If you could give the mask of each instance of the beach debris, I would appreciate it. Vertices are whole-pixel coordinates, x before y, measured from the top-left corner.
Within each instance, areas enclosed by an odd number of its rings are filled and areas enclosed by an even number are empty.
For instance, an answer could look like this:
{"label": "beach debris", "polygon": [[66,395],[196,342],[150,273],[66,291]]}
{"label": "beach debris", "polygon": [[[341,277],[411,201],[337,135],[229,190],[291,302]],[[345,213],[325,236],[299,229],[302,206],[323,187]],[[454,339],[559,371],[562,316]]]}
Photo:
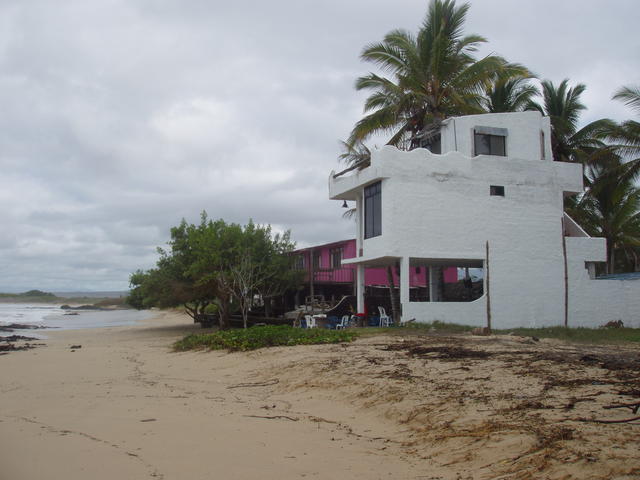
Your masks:
{"label": "beach debris", "polygon": [[471,332],[472,335],[483,336],[487,336],[491,334],[491,330],[489,328],[485,327],[480,327],[472,329]]}
{"label": "beach debris", "polygon": [[147,418],[149,419],[143,419],[139,421],[141,422],[153,422],[157,420],[156,418]]}
{"label": "beach debris", "polygon": [[49,327],[42,325],[24,324],[13,323],[6,325],[0,325],[0,332],[12,332],[15,330],[27,330],[34,329],[55,328],[53,327]]}
{"label": "beach debris", "polygon": [[387,345],[383,350],[391,351],[398,350],[406,350],[407,355],[422,358],[429,358],[451,360],[466,358],[472,358],[485,359],[492,355],[490,352],[482,350],[474,350],[456,346],[438,346],[428,347],[417,343],[409,342],[400,343]]}
{"label": "beach debris", "polygon": [[4,337],[0,337],[0,341],[10,342],[21,341],[19,340],[29,341],[38,340],[38,338],[19,335],[12,335],[10,336]]}
{"label": "beach debris", "polygon": [[82,348],[82,345],[71,345],[69,348],[72,350],[76,350]]}
{"label": "beach debris", "polygon": [[255,418],[270,419],[286,419],[292,421],[299,421],[299,419],[297,418],[284,415],[265,416],[255,415],[243,415],[243,417]]}
{"label": "beach debris", "polygon": [[37,344],[25,343],[27,344],[17,346],[13,343],[11,343],[7,342],[6,344],[2,345],[0,345],[0,352],[6,353],[14,351],[18,351],[32,349],[37,347],[35,346],[45,345],[43,344]]}
{"label": "beach debris", "polygon": [[615,321],[610,321],[605,324],[606,325],[601,326],[601,328],[624,328],[624,324],[622,320],[617,320]]}
{"label": "beach debris", "polygon": [[241,388],[256,387],[261,387],[274,385],[280,382],[279,381],[278,379],[272,379],[264,382],[247,383],[243,383],[227,386],[227,389]]}

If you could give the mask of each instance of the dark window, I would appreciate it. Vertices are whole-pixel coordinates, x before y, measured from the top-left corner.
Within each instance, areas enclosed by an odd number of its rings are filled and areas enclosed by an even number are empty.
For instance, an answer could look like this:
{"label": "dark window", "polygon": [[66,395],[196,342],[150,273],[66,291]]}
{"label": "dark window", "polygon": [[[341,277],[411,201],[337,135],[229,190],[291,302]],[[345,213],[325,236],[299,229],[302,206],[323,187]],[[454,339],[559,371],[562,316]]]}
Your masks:
{"label": "dark window", "polygon": [[505,191],[504,186],[496,186],[492,185],[491,187],[490,185],[490,195],[493,196],[505,196]]}
{"label": "dark window", "polygon": [[474,155],[485,155],[506,156],[506,138],[508,133],[507,129],[503,128],[476,126],[474,129]]}
{"label": "dark window", "polygon": [[331,267],[334,268],[341,268],[342,252],[343,254],[342,248],[336,248],[331,250]]}
{"label": "dark window", "polygon": [[315,252],[313,255],[313,268],[316,269],[322,268],[321,259],[321,252]]}
{"label": "dark window", "polygon": [[503,136],[478,133],[475,133],[474,140],[475,155],[489,155],[504,156],[506,155],[505,142],[505,137]]}
{"label": "dark window", "polygon": [[364,225],[364,238],[370,238],[381,235],[381,181],[369,186],[364,189],[364,212],[365,216]]}
{"label": "dark window", "polygon": [[295,264],[295,268],[298,270],[304,270],[305,266],[305,259],[304,255],[297,255],[296,258]]}
{"label": "dark window", "polygon": [[545,138],[544,131],[541,131],[540,133],[540,137],[541,155],[541,159],[544,160],[545,160],[546,157],[545,152]]}

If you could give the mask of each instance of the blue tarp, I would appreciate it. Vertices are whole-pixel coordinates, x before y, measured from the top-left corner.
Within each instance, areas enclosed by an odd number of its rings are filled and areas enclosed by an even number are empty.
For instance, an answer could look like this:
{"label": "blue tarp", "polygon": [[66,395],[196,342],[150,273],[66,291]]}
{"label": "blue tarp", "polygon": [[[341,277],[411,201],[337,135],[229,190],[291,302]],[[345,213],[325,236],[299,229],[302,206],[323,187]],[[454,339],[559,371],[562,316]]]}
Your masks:
{"label": "blue tarp", "polygon": [[595,278],[598,280],[640,280],[640,272],[632,272],[630,273],[624,273],[604,275]]}

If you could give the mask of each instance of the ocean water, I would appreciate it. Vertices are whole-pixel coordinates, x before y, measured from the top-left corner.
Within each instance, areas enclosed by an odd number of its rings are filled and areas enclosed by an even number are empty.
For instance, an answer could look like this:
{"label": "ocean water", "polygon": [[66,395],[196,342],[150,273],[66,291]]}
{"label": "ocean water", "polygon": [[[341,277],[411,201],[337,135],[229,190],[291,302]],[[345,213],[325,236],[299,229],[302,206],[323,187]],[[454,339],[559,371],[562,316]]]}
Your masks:
{"label": "ocean water", "polygon": [[[12,332],[0,332],[0,336],[23,335],[46,339],[46,332],[52,330],[98,328],[131,325],[148,318],[153,314],[149,311],[127,310],[99,311],[79,311],[61,310],[60,305],[44,304],[30,304],[0,303],[0,325],[8,325],[13,323],[43,326],[48,327],[44,329],[32,329],[16,330]],[[68,315],[72,312],[78,315]]]}

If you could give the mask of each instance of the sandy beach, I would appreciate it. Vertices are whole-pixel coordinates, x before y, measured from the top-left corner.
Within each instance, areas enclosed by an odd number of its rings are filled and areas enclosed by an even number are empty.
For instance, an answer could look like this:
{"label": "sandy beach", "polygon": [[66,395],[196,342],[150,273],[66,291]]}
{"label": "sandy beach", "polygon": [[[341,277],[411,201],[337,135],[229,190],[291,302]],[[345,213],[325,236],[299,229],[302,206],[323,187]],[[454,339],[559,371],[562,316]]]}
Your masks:
{"label": "sandy beach", "polygon": [[541,478],[560,479],[603,478],[628,479],[640,477],[640,423],[597,423],[639,416],[629,409],[604,407],[640,401],[640,348],[632,346],[576,346],[554,341],[509,337],[433,336],[420,335],[364,337],[351,344],[276,348],[246,353],[204,352],[171,353],[171,343],[187,333],[201,331],[186,315],[164,312],[135,326],[50,332],[42,347],[0,355],[0,479],[213,479],[335,479],[446,479]]}

